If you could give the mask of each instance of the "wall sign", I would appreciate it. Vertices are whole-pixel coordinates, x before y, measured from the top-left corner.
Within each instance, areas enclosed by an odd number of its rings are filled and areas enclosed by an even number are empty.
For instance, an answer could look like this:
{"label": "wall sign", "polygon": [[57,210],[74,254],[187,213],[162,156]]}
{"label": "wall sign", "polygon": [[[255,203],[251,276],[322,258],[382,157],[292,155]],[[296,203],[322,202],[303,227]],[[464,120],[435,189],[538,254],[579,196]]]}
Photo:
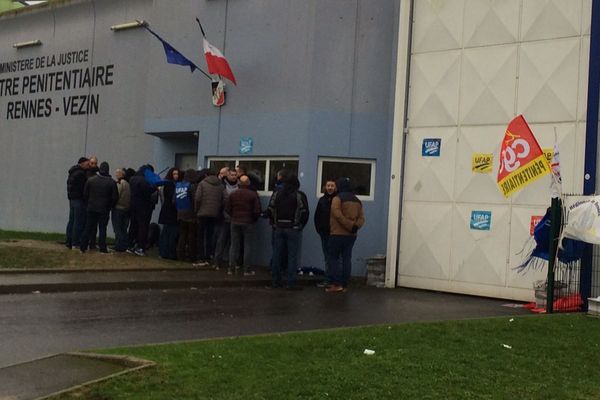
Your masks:
{"label": "wall sign", "polygon": [[473,210],[471,214],[470,229],[475,230],[485,230],[489,231],[491,228],[491,218],[492,214],[491,211],[477,211]]}
{"label": "wall sign", "polygon": [[240,144],[239,153],[243,155],[252,154],[253,148],[253,139],[250,137],[242,137],[240,140]]}
{"label": "wall sign", "polygon": [[492,172],[493,158],[493,153],[473,153],[472,158],[472,172],[477,173],[488,173]]}
{"label": "wall sign", "polygon": [[89,66],[91,58],[89,49],[79,49],[73,51],[17,60],[0,60],[0,98],[8,99],[4,109],[0,111],[0,116],[7,120],[15,120],[41,118],[48,118],[54,115],[59,115],[63,117],[98,114],[100,109],[100,94],[95,92],[101,87],[114,85],[114,64],[98,65]]}
{"label": "wall sign", "polygon": [[439,157],[441,152],[441,138],[424,138],[422,145],[422,157]]}

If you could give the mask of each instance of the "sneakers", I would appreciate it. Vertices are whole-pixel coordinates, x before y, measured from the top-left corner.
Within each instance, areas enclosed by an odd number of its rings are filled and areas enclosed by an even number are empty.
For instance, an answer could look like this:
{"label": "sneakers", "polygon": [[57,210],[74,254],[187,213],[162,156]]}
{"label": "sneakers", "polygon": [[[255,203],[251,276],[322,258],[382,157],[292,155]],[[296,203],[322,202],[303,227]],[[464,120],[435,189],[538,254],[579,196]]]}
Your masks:
{"label": "sneakers", "polygon": [[134,250],[134,254],[138,256],[146,256],[146,254],[144,250],[140,248],[137,248]]}
{"label": "sneakers", "polygon": [[127,248],[126,251],[128,254],[135,254],[135,248],[131,247],[133,248]]}
{"label": "sneakers", "polygon": [[198,268],[207,267],[209,266],[209,263],[205,261],[199,261],[201,262],[192,263],[192,267]]}
{"label": "sneakers", "polygon": [[233,269],[230,267],[228,267],[227,270],[227,275],[233,275]]}
{"label": "sneakers", "polygon": [[323,288],[325,288],[331,284],[327,281],[321,281],[316,284],[316,287]]}
{"label": "sneakers", "polygon": [[335,285],[329,285],[325,290],[325,291],[330,293],[341,292],[345,292],[346,290],[343,286]]}
{"label": "sneakers", "polygon": [[251,270],[247,270],[245,271],[244,272],[244,276],[252,276],[256,275],[255,271]]}

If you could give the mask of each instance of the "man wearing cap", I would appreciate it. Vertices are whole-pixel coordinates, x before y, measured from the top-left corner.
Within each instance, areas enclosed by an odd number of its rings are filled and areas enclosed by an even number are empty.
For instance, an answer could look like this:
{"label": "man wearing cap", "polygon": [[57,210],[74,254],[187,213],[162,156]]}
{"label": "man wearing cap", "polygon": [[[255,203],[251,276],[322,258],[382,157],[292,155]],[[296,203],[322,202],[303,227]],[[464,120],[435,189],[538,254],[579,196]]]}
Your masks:
{"label": "man wearing cap", "polygon": [[83,254],[88,249],[88,245],[97,227],[98,229],[98,243],[100,253],[108,253],[106,241],[106,234],[110,211],[116,204],[119,198],[117,186],[115,182],[109,174],[109,164],[103,161],[100,165],[98,174],[88,179],[85,185],[83,197],[87,208],[85,229],[81,242],[80,249]]}
{"label": "man wearing cap", "polygon": [[67,183],[67,196],[69,200],[69,217],[66,229],[66,247],[70,249],[74,247],[76,248],[80,246],[80,242],[85,223],[85,206],[83,200],[84,187],[87,179],[86,172],[89,167],[89,160],[85,157],[81,157],[76,165],[69,169]]}

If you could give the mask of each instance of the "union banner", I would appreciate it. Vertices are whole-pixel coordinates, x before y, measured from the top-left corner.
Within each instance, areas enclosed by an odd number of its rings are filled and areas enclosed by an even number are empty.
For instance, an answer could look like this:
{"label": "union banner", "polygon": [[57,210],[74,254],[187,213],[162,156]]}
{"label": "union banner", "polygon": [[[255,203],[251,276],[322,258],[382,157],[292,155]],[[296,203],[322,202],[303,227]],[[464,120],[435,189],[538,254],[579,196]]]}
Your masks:
{"label": "union banner", "polygon": [[520,190],[529,184],[551,172],[546,156],[539,145],[523,116],[519,115],[510,122],[506,130],[500,153],[500,164],[497,179],[497,183],[504,196],[508,198],[514,193]]}

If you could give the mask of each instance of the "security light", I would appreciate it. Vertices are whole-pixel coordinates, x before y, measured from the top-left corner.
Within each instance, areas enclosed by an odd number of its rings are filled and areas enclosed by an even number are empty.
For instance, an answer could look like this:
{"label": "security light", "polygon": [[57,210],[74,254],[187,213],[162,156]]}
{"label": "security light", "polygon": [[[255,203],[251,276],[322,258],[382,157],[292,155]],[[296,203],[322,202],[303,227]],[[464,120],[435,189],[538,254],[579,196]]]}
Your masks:
{"label": "security light", "polygon": [[13,48],[19,49],[27,47],[38,46],[42,45],[42,42],[39,40],[33,40],[29,41],[16,43],[13,44]]}
{"label": "security light", "polygon": [[143,20],[135,20],[135,21],[119,24],[113,25],[109,28],[113,31],[117,31],[130,29],[142,27],[147,26],[147,22]]}

